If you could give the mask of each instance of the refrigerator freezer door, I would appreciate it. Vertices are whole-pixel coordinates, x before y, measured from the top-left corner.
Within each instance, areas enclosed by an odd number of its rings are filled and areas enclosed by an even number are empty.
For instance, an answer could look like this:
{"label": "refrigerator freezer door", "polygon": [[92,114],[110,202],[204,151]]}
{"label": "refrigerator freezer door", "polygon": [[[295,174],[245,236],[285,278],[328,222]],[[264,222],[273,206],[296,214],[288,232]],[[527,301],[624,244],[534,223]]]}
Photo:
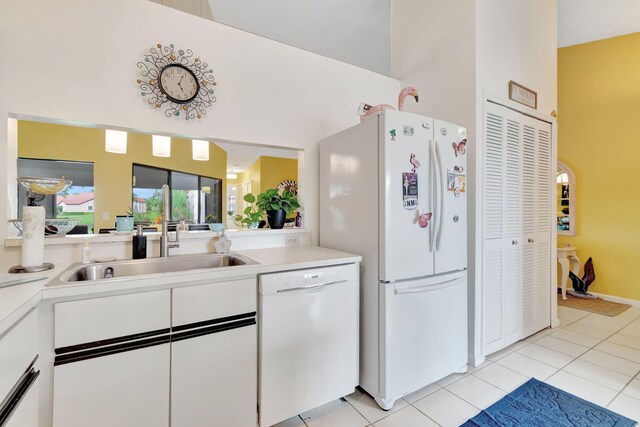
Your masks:
{"label": "refrigerator freezer door", "polygon": [[380,137],[381,169],[385,172],[380,174],[381,219],[380,224],[380,279],[384,281],[393,281],[431,275],[434,273],[433,254],[429,247],[430,229],[433,225],[432,216],[430,170],[431,161],[429,149],[429,144],[433,137],[433,119],[408,113],[385,110],[382,133]]}
{"label": "refrigerator freezer door", "polygon": [[467,290],[466,271],[452,274],[392,284],[380,284],[382,297],[384,346],[382,350],[382,398],[388,401],[393,401],[453,373],[466,369],[467,353]]}
{"label": "refrigerator freezer door", "polygon": [[465,269],[467,265],[467,202],[468,180],[466,138],[466,129],[457,125],[441,121],[435,119],[434,126],[434,132],[437,172],[440,176],[440,187],[436,205],[434,209],[435,251],[435,274],[443,273]]}

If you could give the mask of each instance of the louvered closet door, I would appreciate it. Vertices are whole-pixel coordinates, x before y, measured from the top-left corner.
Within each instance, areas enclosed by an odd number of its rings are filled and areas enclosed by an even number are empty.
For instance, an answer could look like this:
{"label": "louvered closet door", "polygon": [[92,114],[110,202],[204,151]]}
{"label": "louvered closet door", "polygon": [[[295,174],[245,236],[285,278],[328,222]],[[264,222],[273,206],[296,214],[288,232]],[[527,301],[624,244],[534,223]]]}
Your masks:
{"label": "louvered closet door", "polygon": [[523,311],[523,338],[536,332],[535,309],[536,269],[536,252],[535,241],[537,225],[537,218],[536,182],[537,176],[536,145],[536,129],[529,122],[523,125],[523,139],[522,143],[523,151],[522,186],[523,201],[522,212],[522,290],[521,294]]}
{"label": "louvered closet door", "polygon": [[551,186],[555,184],[555,167],[551,168],[551,124],[531,119],[538,125],[537,132],[537,177],[536,184],[537,228],[534,242],[536,249],[535,317],[536,331],[549,327],[551,323],[550,299],[552,291],[551,286],[551,266],[555,259],[551,259],[551,239],[552,225],[551,202]]}
{"label": "louvered closet door", "polygon": [[505,212],[503,227],[506,236],[503,242],[505,261],[505,277],[504,281],[505,297],[504,301],[505,307],[505,347],[519,340],[522,334],[521,263],[521,248],[520,244],[521,228],[522,196],[521,188],[522,158],[522,125],[520,115],[510,110],[506,110],[507,126],[506,161],[506,184],[504,188]]}
{"label": "louvered closet door", "polygon": [[484,225],[483,282],[483,341],[485,354],[490,354],[516,341],[521,338],[520,256],[519,240],[521,235],[520,223],[521,213],[521,124],[512,111],[494,104],[486,104],[485,123],[484,181]]}
{"label": "louvered closet door", "polygon": [[524,124],[523,155],[523,252],[522,288],[523,306],[523,338],[550,326],[551,264],[551,186],[553,182],[551,163],[551,124],[527,117]]}
{"label": "louvered closet door", "polygon": [[483,354],[489,354],[550,325],[551,215],[551,193],[553,180],[551,162],[551,125],[502,106],[488,102],[485,106],[484,141],[483,204],[483,230],[484,234],[482,288]]}
{"label": "louvered closet door", "polygon": [[485,354],[490,354],[504,347],[504,316],[504,266],[503,233],[504,204],[506,125],[506,119],[503,112],[493,104],[485,104],[483,173],[483,220],[484,230],[482,276],[482,336],[483,350]]}

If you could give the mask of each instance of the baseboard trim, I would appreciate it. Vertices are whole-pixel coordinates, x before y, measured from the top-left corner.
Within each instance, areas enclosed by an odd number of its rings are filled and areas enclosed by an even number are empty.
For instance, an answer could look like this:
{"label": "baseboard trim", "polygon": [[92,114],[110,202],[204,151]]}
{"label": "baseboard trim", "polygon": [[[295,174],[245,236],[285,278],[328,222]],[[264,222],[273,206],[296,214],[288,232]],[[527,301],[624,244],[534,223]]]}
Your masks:
{"label": "baseboard trim", "polygon": [[628,304],[635,307],[640,307],[640,300],[637,300],[620,297],[594,292],[588,292],[590,293],[597,296],[602,299],[605,300],[618,303]]}

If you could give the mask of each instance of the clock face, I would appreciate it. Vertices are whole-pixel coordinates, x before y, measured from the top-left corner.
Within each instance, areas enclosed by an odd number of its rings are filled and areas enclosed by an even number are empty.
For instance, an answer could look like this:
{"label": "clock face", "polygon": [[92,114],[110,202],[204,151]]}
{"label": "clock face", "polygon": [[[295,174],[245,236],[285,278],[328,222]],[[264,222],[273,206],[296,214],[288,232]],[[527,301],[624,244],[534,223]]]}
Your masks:
{"label": "clock face", "polygon": [[186,103],[194,99],[197,94],[200,87],[195,75],[186,67],[176,64],[172,64],[163,68],[160,74],[160,88],[171,101],[179,103]]}

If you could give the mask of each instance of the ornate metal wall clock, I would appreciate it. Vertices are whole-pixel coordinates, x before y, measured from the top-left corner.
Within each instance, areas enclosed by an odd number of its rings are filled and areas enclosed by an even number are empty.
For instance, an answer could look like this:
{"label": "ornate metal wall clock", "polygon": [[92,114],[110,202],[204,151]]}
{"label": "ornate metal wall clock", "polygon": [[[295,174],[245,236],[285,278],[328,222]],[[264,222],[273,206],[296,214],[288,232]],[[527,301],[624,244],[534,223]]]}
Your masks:
{"label": "ornate metal wall clock", "polygon": [[164,108],[166,117],[177,117],[184,116],[186,120],[202,117],[216,100],[214,87],[217,85],[212,72],[207,63],[196,57],[190,49],[175,51],[174,45],[164,46],[158,44],[143,55],[145,60],[137,63],[142,78],[137,79],[142,95],[150,105],[157,109]]}

